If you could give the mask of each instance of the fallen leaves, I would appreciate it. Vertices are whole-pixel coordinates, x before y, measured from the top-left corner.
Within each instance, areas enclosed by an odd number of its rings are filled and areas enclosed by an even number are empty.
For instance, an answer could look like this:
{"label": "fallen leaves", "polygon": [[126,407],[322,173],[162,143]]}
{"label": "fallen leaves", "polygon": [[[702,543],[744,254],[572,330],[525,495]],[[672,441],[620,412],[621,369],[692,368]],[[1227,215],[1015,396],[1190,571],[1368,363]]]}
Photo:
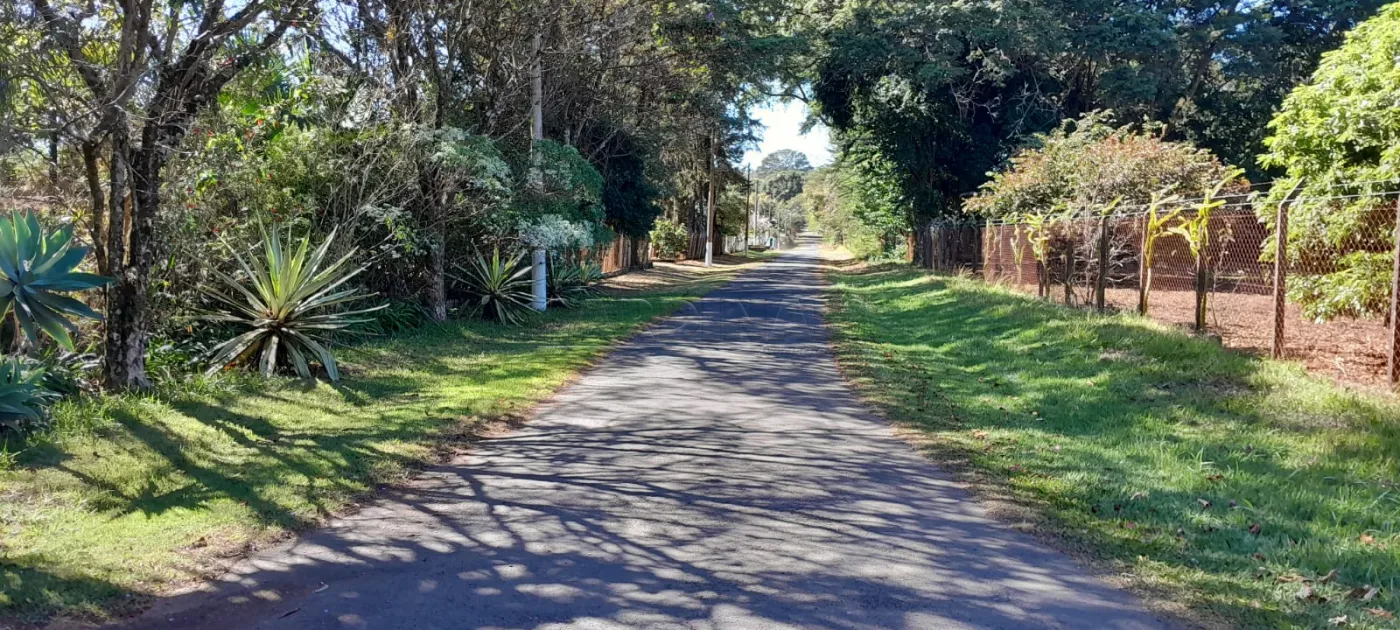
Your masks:
{"label": "fallen leaves", "polygon": [[1259,536],[1262,531],[1262,525],[1256,522],[1251,524],[1247,531],[1254,536]]}
{"label": "fallen leaves", "polygon": [[1378,607],[1370,608],[1364,609],[1364,612],[1376,617],[1388,620],[1392,620],[1395,619],[1395,615],[1389,611]]}
{"label": "fallen leaves", "polygon": [[1352,589],[1348,596],[1353,599],[1357,599],[1361,602],[1368,602],[1375,598],[1379,592],[1379,588],[1368,585],[1364,585]]}

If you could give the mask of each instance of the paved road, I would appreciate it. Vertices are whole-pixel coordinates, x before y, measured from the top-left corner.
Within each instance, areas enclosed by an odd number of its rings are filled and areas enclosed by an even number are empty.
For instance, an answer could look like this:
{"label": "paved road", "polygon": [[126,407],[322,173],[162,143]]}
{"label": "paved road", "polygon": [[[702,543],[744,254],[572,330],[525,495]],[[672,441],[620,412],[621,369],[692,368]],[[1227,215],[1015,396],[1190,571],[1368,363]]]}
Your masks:
{"label": "paved road", "polygon": [[965,493],[861,408],[845,387],[828,351],[820,317],[818,257],[811,244],[751,272],[631,341],[546,406],[534,422],[508,437],[486,441],[473,454],[432,472],[414,485],[322,530],[243,562],[214,592],[161,603],[148,627],[235,628],[1033,628],[1161,628],[1136,600],[1091,578],[1067,558],[985,517]]}

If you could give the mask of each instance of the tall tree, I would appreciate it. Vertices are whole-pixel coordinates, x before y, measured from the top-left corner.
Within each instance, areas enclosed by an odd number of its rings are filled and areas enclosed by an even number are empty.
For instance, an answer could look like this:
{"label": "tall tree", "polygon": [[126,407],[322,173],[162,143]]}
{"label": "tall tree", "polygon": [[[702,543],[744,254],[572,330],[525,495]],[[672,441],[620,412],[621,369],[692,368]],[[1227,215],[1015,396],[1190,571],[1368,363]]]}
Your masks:
{"label": "tall tree", "polygon": [[164,169],[181,144],[197,115],[212,105],[227,82],[275,47],[294,22],[310,19],[311,0],[252,0],[231,10],[220,0],[199,3],[134,0],[109,6],[41,0],[31,0],[48,38],[64,53],[87,89],[85,111],[69,113],[74,116],[92,116],[109,149],[107,249],[107,266],[117,279],[108,296],[104,370],[109,387],[149,387],[145,369],[150,271],[162,244],[157,229]]}

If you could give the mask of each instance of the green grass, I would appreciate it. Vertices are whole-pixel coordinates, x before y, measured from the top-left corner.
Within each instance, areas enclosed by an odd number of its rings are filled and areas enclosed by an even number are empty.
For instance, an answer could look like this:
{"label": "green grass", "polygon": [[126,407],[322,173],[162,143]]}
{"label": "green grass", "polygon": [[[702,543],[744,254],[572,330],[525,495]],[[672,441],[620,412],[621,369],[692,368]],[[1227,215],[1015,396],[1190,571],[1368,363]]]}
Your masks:
{"label": "green grass", "polygon": [[688,282],[643,292],[617,293],[587,301],[580,309],[550,312],[527,327],[514,328],[480,322],[452,323],[342,351],[344,378],[340,386],[231,376],[214,385],[191,385],[154,395],[109,397],[64,404],[56,413],[57,427],[6,458],[0,486],[0,617],[30,623],[61,614],[100,618],[138,610],[153,593],[204,574],[216,557],[236,555],[249,545],[315,525],[381,485],[401,481],[413,470],[440,460],[444,448],[469,436],[474,425],[525,411],[622,337],[715,287],[729,273],[717,270]]}
{"label": "green grass", "polygon": [[[1346,614],[1349,627],[1397,627],[1366,609],[1400,612],[1400,404],[1390,395],[1355,393],[1308,376],[1298,367],[1223,350],[1214,344],[1130,315],[1101,316],[1046,304],[969,279],[938,277],[899,267],[832,273],[832,319],[841,365],[867,398],[896,422],[916,429],[927,452],[988,491],[1011,498],[1043,534],[1131,575],[1131,582],[1151,596],[1191,608],[1199,621],[1249,627],[1321,627]],[[1351,594],[1365,584],[1379,587],[1379,594],[1364,604]],[[1298,597],[1306,584],[1314,597]]]}

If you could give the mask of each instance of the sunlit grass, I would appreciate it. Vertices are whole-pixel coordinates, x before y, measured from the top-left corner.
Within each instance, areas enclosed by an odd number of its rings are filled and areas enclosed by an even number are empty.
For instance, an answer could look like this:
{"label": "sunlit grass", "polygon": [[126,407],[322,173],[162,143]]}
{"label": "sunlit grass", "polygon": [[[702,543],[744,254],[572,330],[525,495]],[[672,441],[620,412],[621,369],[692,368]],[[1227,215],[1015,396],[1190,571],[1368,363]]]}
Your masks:
{"label": "sunlit grass", "polygon": [[[1038,527],[1070,546],[1133,573],[1134,581],[1229,625],[1319,627],[1344,614],[1350,627],[1396,627],[1383,616],[1400,610],[1400,405],[1389,395],[1355,393],[1309,377],[1296,366],[1252,358],[1130,315],[1099,316],[1043,303],[968,279],[934,277],[898,266],[861,273],[833,272],[832,321],[842,365],[868,398],[897,422],[917,428],[930,455],[1004,492],[1039,516]],[[1367,585],[1380,590],[1364,602]]]}
{"label": "sunlit grass", "polygon": [[54,429],[9,456],[7,469],[0,472],[0,616],[37,621],[58,612],[102,617],[140,607],[151,593],[199,576],[219,556],[235,555],[250,545],[317,524],[378,486],[403,480],[411,471],[439,460],[444,448],[462,440],[480,422],[522,413],[628,333],[712,289],[732,271],[715,269],[691,282],[645,291],[610,293],[573,310],[553,311],[521,329],[482,322],[458,322],[342,351],[343,385],[231,377],[215,385],[197,380],[155,395],[110,397],[60,405]]}

